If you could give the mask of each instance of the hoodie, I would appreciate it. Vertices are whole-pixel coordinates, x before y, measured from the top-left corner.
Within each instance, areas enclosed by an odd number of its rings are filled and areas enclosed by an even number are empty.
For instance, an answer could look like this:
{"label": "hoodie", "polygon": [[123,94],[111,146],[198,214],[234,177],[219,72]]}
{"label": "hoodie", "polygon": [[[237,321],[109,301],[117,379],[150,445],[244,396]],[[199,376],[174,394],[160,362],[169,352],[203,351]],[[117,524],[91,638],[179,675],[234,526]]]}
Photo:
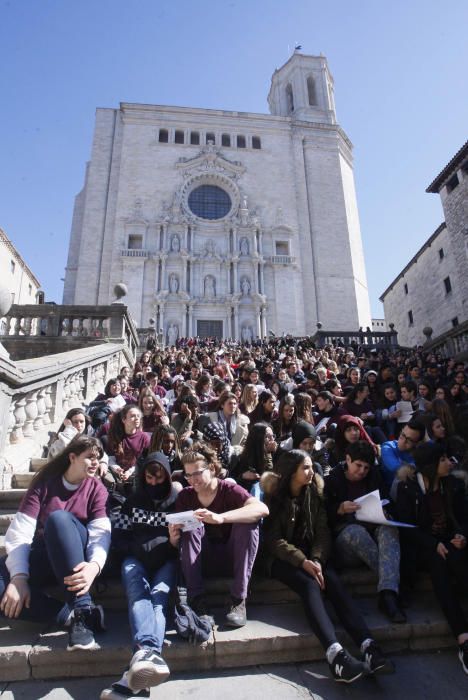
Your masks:
{"label": "hoodie", "polygon": [[[124,556],[133,556],[143,563],[149,570],[158,570],[167,560],[178,557],[178,550],[169,543],[168,527],[165,515],[169,512],[173,512],[175,501],[179,492],[182,488],[180,484],[172,483],[170,465],[167,456],[160,452],[151,452],[138,467],[136,474],[132,492],[123,505],[121,511],[114,519],[112,537],[113,543],[118,552]],[[145,466],[155,462],[162,466],[166,473],[167,477],[163,484],[153,487],[145,482]]]}

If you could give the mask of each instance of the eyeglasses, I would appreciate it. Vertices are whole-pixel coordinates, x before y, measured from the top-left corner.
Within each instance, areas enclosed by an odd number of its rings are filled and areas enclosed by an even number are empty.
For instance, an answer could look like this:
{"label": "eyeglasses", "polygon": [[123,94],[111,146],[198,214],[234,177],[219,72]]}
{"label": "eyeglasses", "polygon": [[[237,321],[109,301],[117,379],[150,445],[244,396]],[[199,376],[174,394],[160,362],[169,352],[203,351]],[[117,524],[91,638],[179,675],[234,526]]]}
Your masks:
{"label": "eyeglasses", "polygon": [[201,476],[206,469],[208,469],[208,467],[205,467],[202,469],[189,474],[187,473],[185,473],[185,478],[189,481],[190,481],[194,478],[197,478]]}
{"label": "eyeglasses", "polygon": [[400,435],[400,438],[402,438],[404,442],[408,443],[409,444],[415,445],[417,444],[417,440],[415,440],[409,437],[402,432]]}

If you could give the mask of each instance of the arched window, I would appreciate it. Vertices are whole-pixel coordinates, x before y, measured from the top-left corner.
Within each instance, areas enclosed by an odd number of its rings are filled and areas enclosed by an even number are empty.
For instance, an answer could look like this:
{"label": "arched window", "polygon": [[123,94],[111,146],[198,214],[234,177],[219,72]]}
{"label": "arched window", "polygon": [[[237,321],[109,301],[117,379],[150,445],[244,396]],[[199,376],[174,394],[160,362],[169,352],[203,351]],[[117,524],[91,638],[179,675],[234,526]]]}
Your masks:
{"label": "arched window", "polygon": [[222,134],[221,140],[222,144],[222,146],[229,147],[230,147],[231,143],[230,135],[228,134]]}
{"label": "arched window", "polygon": [[160,129],[159,132],[159,142],[164,143],[168,143],[169,138],[168,137],[168,130],[166,129]]}
{"label": "arched window", "polygon": [[175,133],[175,143],[178,144],[184,144],[184,132],[181,130],[176,130]]}
{"label": "arched window", "polygon": [[207,132],[206,135],[206,144],[208,144],[210,140],[211,141],[215,144],[215,134],[210,132]]}
{"label": "arched window", "polygon": [[314,106],[317,105],[317,101],[316,90],[315,80],[313,76],[309,76],[307,79],[307,83],[308,101],[310,106]]}
{"label": "arched window", "polygon": [[261,149],[261,142],[260,137],[254,136],[252,138],[252,148],[255,149]]}
{"label": "arched window", "polygon": [[288,110],[290,112],[294,112],[294,100],[292,87],[290,83],[288,83],[286,87],[286,94]]}
{"label": "arched window", "polygon": [[190,144],[193,145],[199,145],[200,143],[200,136],[199,132],[193,131],[192,131],[190,135]]}
{"label": "arched window", "polygon": [[237,138],[237,147],[240,148],[246,148],[246,141],[245,136],[241,135],[238,135]]}

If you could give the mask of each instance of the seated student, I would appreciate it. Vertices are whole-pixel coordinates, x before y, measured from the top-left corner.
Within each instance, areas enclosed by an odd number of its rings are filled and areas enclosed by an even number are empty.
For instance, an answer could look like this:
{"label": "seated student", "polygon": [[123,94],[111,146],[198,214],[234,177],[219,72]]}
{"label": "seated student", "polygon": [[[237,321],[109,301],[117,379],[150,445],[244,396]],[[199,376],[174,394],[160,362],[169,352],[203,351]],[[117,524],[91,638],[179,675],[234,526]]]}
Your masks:
{"label": "seated student", "polygon": [[171,473],[182,469],[181,456],[181,450],[176,430],[170,425],[164,425],[160,424],[156,429],[153,434],[150,447],[148,452],[163,452],[169,461]]}
{"label": "seated student", "polygon": [[240,413],[235,395],[230,392],[226,391],[218,398],[218,411],[208,413],[204,416],[205,424],[210,421],[214,423],[219,422],[224,426],[226,434],[229,440],[234,453],[239,454],[245,444],[247,438],[250,419],[246,416]]}
{"label": "seated student", "polygon": [[417,418],[412,418],[403,428],[397,440],[384,442],[381,446],[381,462],[384,478],[388,486],[390,487],[398,469],[404,464],[415,464],[412,455],[416,447],[424,440],[426,428],[423,422]]}
{"label": "seated student", "polygon": [[335,404],[334,396],[328,391],[323,390],[318,393],[316,400],[316,405],[318,409],[318,414],[315,418],[315,424],[320,435],[325,434],[331,435],[336,424],[340,416],[344,414],[344,411]]}
{"label": "seated student", "polygon": [[151,452],[137,469],[132,492],[125,502],[119,515],[113,523],[112,539],[115,549],[124,557],[121,568],[123,587],[127,596],[133,655],[128,668],[120,680],[101,693],[101,700],[129,697],[129,692],[146,690],[166,680],[170,670],[162,657],[162,651],[166,626],[166,618],[170,594],[175,586],[180,533],[175,530],[169,533],[164,513],[173,511],[177,496],[183,486],[172,482],[168,458],[161,452]]}
{"label": "seated student", "polygon": [[243,387],[241,399],[239,406],[239,409],[243,415],[249,416],[249,415],[256,407],[258,403],[258,392],[253,383],[248,383]]}
{"label": "seated student", "polygon": [[[218,477],[220,465],[213,457],[213,450],[208,450],[200,443],[195,443],[192,448],[183,455],[182,460],[186,478],[190,485],[179,494],[176,504],[176,511],[194,510],[197,518],[203,524],[202,528],[181,533],[181,565],[187,588],[189,603],[197,614],[209,616],[204,591],[204,576],[233,576],[231,591],[232,604],[225,618],[225,624],[235,627],[243,626],[247,623],[246,602],[249,583],[259,543],[259,521],[268,515],[268,508],[239,485],[227,480],[221,481]],[[180,530],[180,526],[169,526],[170,533],[174,527]]]}
{"label": "seated student", "polygon": [[400,393],[402,401],[411,402],[413,411],[416,412],[420,410],[419,405],[419,399],[417,393],[417,384],[413,381],[409,380],[404,382],[400,385]]}
{"label": "seated student", "polygon": [[396,405],[398,398],[396,388],[393,384],[387,384],[383,386],[383,397],[380,403],[380,408],[377,413],[380,424],[388,440],[392,440],[397,437],[401,426],[398,423],[398,419],[401,415],[401,411],[397,409]]}
{"label": "seated student", "polygon": [[360,418],[349,415],[342,415],[338,420],[336,430],[334,436],[334,441],[330,441],[330,462],[333,467],[345,461],[345,452],[348,445],[361,441],[367,442],[373,449],[375,458],[379,457],[379,449],[373,442],[371,438],[365,429]]}
{"label": "seated student", "polygon": [[272,469],[273,460],[273,456],[277,449],[277,444],[273,432],[272,427],[266,423],[257,423],[252,426],[243,449],[236,465],[232,472],[233,478],[249,492],[259,495],[258,491],[252,489],[259,482],[261,474],[265,471]]}
{"label": "seated student", "polygon": [[443,446],[433,443],[426,443],[417,447],[414,452],[414,460],[416,467],[406,466],[399,470],[393,486],[395,493],[396,513],[398,520],[419,526],[401,531],[402,551],[402,563],[409,577],[419,568],[429,571],[435,596],[459,645],[459,656],[464,672],[468,675],[468,620],[459,601],[459,597],[452,584],[452,576],[466,589],[468,585],[468,551],[467,547],[468,519],[463,481],[450,473],[452,466]]}
{"label": "seated student", "polygon": [[259,395],[259,400],[257,405],[253,411],[249,415],[250,425],[254,425],[256,423],[264,422],[271,424],[274,417],[276,401],[275,395],[270,390],[264,390]]}
{"label": "seated student", "polygon": [[373,447],[365,440],[348,444],[345,450],[345,463],[334,468],[325,479],[325,496],[329,525],[335,537],[335,548],[340,561],[345,566],[363,562],[378,575],[379,608],[387,615],[391,622],[402,623],[406,621],[406,617],[398,603],[400,555],[398,528],[384,525],[379,526],[357,521],[355,515],[360,507],[354,500],[375,490],[379,490],[382,499],[388,495],[380,470],[375,464],[375,453]]}
{"label": "seated student", "polygon": [[[94,633],[103,629],[103,610],[94,606],[89,591],[93,582],[104,566],[110,542],[111,525],[106,510],[108,494],[100,480],[95,478],[102,453],[101,443],[93,437],[77,436],[67,447],[48,463],[35,475],[5,536],[6,558],[0,559],[0,611],[5,617],[44,622],[55,622],[69,629],[68,651],[96,648]],[[45,588],[51,584],[58,584],[65,603],[46,595]]]}
{"label": "seated student", "polygon": [[142,414],[142,428],[144,432],[153,433],[159,424],[169,424],[169,419],[161,401],[152,391],[149,387],[143,387],[140,391],[138,401],[138,406]]}
{"label": "seated student", "polygon": [[[285,440],[291,436],[293,426],[297,422],[295,397],[291,394],[288,394],[281,399],[278,410],[278,416],[273,421],[271,425],[275,437],[279,442]],[[305,395],[307,399],[312,400],[306,395]]]}
{"label": "seated student", "polygon": [[146,454],[151,440],[150,435],[141,429],[142,415],[140,409],[136,406],[128,404],[113,416],[108,429],[104,425],[102,439],[106,452],[109,456],[109,464],[110,470],[123,485],[131,484],[138,459]]}
{"label": "seated student", "polygon": [[[283,454],[276,464],[275,473],[265,473],[262,480],[266,501],[270,509],[270,515],[264,522],[264,544],[266,555],[266,563],[273,577],[278,579],[297,593],[301,598],[309,624],[323,646],[332,675],[336,681],[350,683],[356,680],[365,672],[371,673],[381,670],[391,670],[387,661],[382,655],[356,605],[344,587],[338,575],[328,563],[331,541],[323,498],[323,480],[314,472],[310,456],[299,450],[293,450]],[[356,660],[338,642],[334,626],[325,607],[324,597],[332,603],[341,623],[361,650],[363,662]]]}
{"label": "seated student", "polygon": [[104,394],[100,393],[96,397],[89,405],[87,411],[91,419],[94,430],[97,430],[108,421],[111,414],[120,410],[125,404],[125,400],[121,395],[121,387],[120,380],[116,378],[112,378],[105,384]]}

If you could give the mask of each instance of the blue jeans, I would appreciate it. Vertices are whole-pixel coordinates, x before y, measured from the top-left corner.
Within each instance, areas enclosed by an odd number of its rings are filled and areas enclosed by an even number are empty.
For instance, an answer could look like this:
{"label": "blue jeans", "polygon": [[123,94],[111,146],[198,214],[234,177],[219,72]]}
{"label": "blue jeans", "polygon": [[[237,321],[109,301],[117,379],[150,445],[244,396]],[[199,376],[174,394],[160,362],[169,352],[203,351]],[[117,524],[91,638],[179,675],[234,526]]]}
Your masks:
{"label": "blue jeans", "polygon": [[[89,593],[79,596],[67,590],[63,580],[66,576],[70,575],[77,564],[86,561],[86,549],[88,538],[87,528],[72,514],[67,511],[57,510],[50,514],[45,523],[43,538],[34,541],[31,547],[29,558],[29,584],[31,592],[30,608],[22,608],[20,619],[38,622],[49,622],[54,619],[63,625],[72,609],[92,606],[92,600]],[[4,557],[0,562],[0,600],[10,580],[10,576],[5,561]],[[44,587],[58,584],[66,601],[65,605],[61,602],[45,594]]]}
{"label": "blue jeans", "polygon": [[169,560],[158,569],[150,574],[144,565],[134,557],[130,556],[123,561],[121,570],[123,586],[127,595],[128,603],[129,620],[133,641],[133,651],[143,647],[153,649],[160,654],[162,649],[166,626],[166,615],[170,592],[175,587],[176,577],[177,559]]}

